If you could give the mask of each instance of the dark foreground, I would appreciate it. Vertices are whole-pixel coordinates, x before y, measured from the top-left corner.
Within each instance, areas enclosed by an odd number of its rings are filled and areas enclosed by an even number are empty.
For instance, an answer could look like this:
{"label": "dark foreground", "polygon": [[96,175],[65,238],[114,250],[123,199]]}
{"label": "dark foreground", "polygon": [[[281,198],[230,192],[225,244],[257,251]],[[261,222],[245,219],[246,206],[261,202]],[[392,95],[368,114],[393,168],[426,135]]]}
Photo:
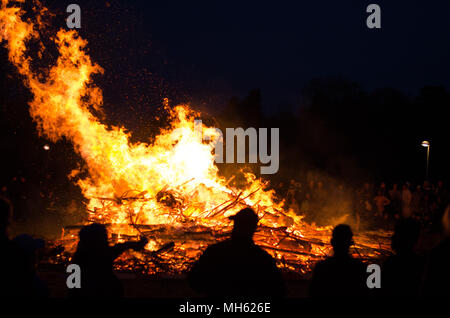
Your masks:
{"label": "dark foreground", "polygon": [[[127,273],[116,273],[123,284],[126,298],[179,298],[202,297],[191,289],[186,281],[184,276],[158,277],[139,274]],[[50,297],[63,298],[67,297],[67,292],[66,281],[67,275],[62,267],[58,268],[46,268],[39,270],[39,276],[47,283],[50,290]],[[308,296],[309,279],[305,279],[294,277],[285,277],[285,281],[287,290],[287,297],[296,297],[303,298]]]}

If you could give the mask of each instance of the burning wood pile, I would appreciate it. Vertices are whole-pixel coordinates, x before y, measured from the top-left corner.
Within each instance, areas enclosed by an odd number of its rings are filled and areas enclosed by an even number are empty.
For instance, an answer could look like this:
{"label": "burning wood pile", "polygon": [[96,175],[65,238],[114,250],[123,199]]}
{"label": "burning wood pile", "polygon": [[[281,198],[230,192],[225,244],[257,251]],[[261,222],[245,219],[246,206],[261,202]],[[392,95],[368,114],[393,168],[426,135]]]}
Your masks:
{"label": "burning wood pile", "polygon": [[[142,252],[129,251],[116,262],[116,270],[139,272],[147,274],[169,274],[178,275],[189,269],[192,264],[201,254],[208,245],[215,243],[228,237],[232,228],[211,228],[187,222],[183,228],[164,225],[120,225],[106,224],[111,234],[111,242],[118,242],[132,240],[137,240],[139,235],[145,235],[150,241],[150,249]],[[330,255],[329,230],[319,230],[311,228],[307,238],[300,237],[287,231],[285,227],[275,228],[260,226],[254,237],[256,244],[262,247],[277,260],[277,265],[286,271],[292,271],[308,277],[314,264],[318,261]],[[388,233],[372,233],[359,234],[356,238],[357,242],[353,251],[354,255],[369,263],[374,262],[390,254]],[[81,226],[66,226],[61,240],[57,243],[65,246],[65,252],[51,261],[63,263],[68,262],[76,246],[77,240],[77,234]],[[122,232],[123,228],[135,227],[140,233],[136,235],[124,234],[115,234]]]}
{"label": "burning wood pile", "polygon": [[[183,205],[182,200],[165,188],[158,193],[158,198],[167,204],[167,211],[178,216],[179,223],[150,225],[135,223],[138,217],[130,214],[129,224],[107,224],[110,234],[111,241],[116,242],[137,240],[144,235],[149,241],[147,249],[142,252],[128,252],[116,262],[116,269],[124,271],[137,271],[148,274],[169,274],[176,275],[186,272],[207,246],[229,237],[232,229],[231,224],[211,226],[199,225],[197,220],[191,219],[185,216],[180,209]],[[314,263],[324,258],[331,253],[331,247],[329,243],[331,227],[319,227],[303,223],[301,233],[286,226],[277,226],[260,225],[254,236],[256,244],[262,247],[276,259],[278,266],[287,271],[292,271],[308,277]],[[376,261],[390,254],[389,241],[390,233],[379,231],[360,233],[356,238],[356,243],[353,251],[356,256],[367,262]],[[64,227],[60,243],[66,247],[66,258],[70,257],[76,246],[78,232],[82,225]],[[110,199],[103,198],[105,206],[116,205],[126,205],[143,199],[140,195],[129,196],[125,195],[120,198]],[[212,217],[225,213],[228,209],[240,204],[240,194],[231,200],[204,214]],[[260,221],[264,224],[264,217],[270,220],[277,217],[266,213]],[[288,215],[283,215],[284,219],[290,219]],[[90,221],[99,222],[98,218]],[[295,221],[290,220],[291,224]]]}
{"label": "burning wood pile", "polygon": [[[260,227],[254,239],[278,260],[280,266],[296,271],[307,272],[313,262],[325,256],[331,250],[328,244],[330,229],[307,225],[299,214],[284,207],[284,202],[277,200],[276,193],[268,188],[268,184],[251,173],[244,173],[245,183],[236,186],[219,174],[219,169],[215,164],[214,143],[220,136],[215,128],[205,126],[195,127],[195,119],[201,116],[185,104],[170,108],[167,100],[163,103],[171,125],[161,130],[152,142],[131,142],[131,133],[123,127],[106,125],[95,114],[100,113],[103,106],[102,90],[93,83],[93,75],[103,73],[103,69],[90,58],[86,51],[87,41],[81,38],[76,31],[63,28],[49,38],[41,38],[49,33],[47,21],[53,16],[37,2],[33,10],[35,16],[25,19],[21,3],[3,0],[0,12],[0,42],[5,42],[10,62],[15,66],[32,95],[30,114],[37,125],[39,134],[53,142],[64,139],[72,143],[75,151],[83,161],[82,165],[72,170],[69,177],[81,190],[88,203],[89,219],[85,221],[108,224],[112,239],[117,241],[145,236],[150,240],[146,252],[131,255],[119,265],[122,269],[139,268],[148,273],[178,273],[184,271],[207,245],[227,236],[230,230],[229,217],[244,207],[253,207],[260,219]],[[356,246],[363,259],[377,258],[387,250],[386,237],[361,235]],[[73,251],[78,227],[65,227],[62,240],[67,252]],[[58,59],[52,64],[45,59],[47,50]],[[48,65],[39,68],[35,65]],[[56,47],[57,52],[50,51]]]}

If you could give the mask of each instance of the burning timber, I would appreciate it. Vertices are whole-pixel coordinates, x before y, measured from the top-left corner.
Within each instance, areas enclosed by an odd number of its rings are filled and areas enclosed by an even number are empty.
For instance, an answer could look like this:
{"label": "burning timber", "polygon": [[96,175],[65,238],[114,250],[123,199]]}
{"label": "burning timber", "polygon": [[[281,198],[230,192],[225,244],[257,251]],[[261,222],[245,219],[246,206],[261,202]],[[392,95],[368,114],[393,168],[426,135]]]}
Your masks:
{"label": "burning timber", "polygon": [[[116,261],[116,270],[125,271],[136,271],[149,275],[160,274],[177,275],[185,273],[208,246],[229,237],[232,229],[231,223],[221,222],[214,225],[205,225],[204,219],[222,217],[232,209],[244,207],[246,198],[260,190],[253,191],[246,196],[242,196],[242,192],[234,195],[230,199],[203,213],[201,218],[194,218],[184,213],[190,208],[189,198],[166,186],[156,194],[156,199],[164,209],[164,213],[173,216],[174,222],[161,224],[139,224],[139,214],[129,207],[139,202],[145,204],[145,192],[128,191],[119,197],[109,198],[99,198],[102,202],[103,210],[90,211],[90,219],[85,223],[102,222],[109,230],[111,243],[119,243],[125,241],[139,240],[144,235],[149,241],[147,249],[141,252],[129,251]],[[332,227],[319,227],[302,222],[299,231],[290,226],[271,226],[276,218],[284,218],[284,223],[292,225],[294,221],[282,211],[277,211],[277,215],[267,212],[259,213],[262,215],[260,224],[254,236],[255,243],[263,248],[275,258],[279,267],[284,270],[299,273],[306,276],[310,274],[313,264],[331,254],[332,248],[329,242]],[[389,233],[381,231],[359,233],[355,238],[354,255],[364,261],[373,262],[390,254],[390,246]],[[61,263],[69,262],[77,244],[78,232],[83,225],[64,226],[59,243],[65,250],[51,261]],[[108,211],[119,207],[129,211],[128,223],[107,223]]]}
{"label": "burning timber", "polygon": [[[145,252],[129,252],[118,260],[117,267],[122,270],[136,270],[151,274],[164,273],[184,273],[208,245],[226,238],[231,229],[228,217],[244,207],[253,207],[260,219],[260,226],[255,235],[255,242],[274,256],[281,268],[308,274],[312,264],[330,253],[329,238],[331,228],[306,224],[295,211],[285,209],[284,202],[277,200],[274,190],[269,189],[268,184],[251,173],[244,173],[245,180],[234,186],[220,174],[214,160],[214,141],[220,137],[215,128],[204,125],[197,127],[210,142],[199,140],[194,120],[202,116],[187,105],[170,107],[167,98],[164,103],[170,124],[149,142],[131,142],[131,134],[125,127],[105,125],[96,114],[101,113],[103,106],[102,89],[94,84],[94,75],[104,73],[103,68],[92,60],[86,49],[88,43],[74,30],[61,29],[49,38],[41,39],[47,26],[43,15],[49,13],[47,9],[35,10],[35,18],[23,18],[26,13],[19,3],[4,1],[0,11],[0,42],[5,42],[9,60],[16,68],[31,94],[30,113],[37,126],[39,134],[53,142],[64,139],[73,144],[74,151],[84,161],[80,167],[71,171],[70,176],[88,202],[86,206],[89,217],[83,224],[95,222],[108,224],[111,242],[138,239],[141,235],[150,239]],[[360,233],[356,238],[355,253],[365,261],[381,257],[389,251],[387,235],[381,232],[373,233]],[[65,227],[59,244],[65,249],[52,261],[69,262],[76,245],[79,226]],[[57,50],[57,60],[47,66],[40,58],[48,53],[45,44],[48,40],[54,43],[48,48]],[[38,52],[30,48],[30,43],[39,43],[41,47]],[[32,66],[38,62],[43,64],[42,70]]]}
{"label": "burning timber", "polygon": [[[139,236],[144,235],[150,240],[151,250],[146,250],[142,252],[127,252],[116,263],[116,270],[125,271],[136,271],[146,274],[161,274],[178,275],[186,272],[207,246],[216,242],[226,239],[231,234],[231,226],[226,228],[212,228],[188,222],[184,226],[131,224],[106,224],[110,234],[110,238],[113,243],[131,240],[138,240]],[[331,248],[329,241],[330,230],[319,231],[311,227],[307,233],[306,238],[288,232],[286,227],[274,227],[260,226],[254,236],[256,244],[262,247],[275,258],[279,267],[285,271],[292,271],[307,276],[315,263],[330,254]],[[379,231],[361,233],[355,237],[355,244],[353,254],[366,262],[376,261],[390,254],[388,234]],[[76,247],[78,232],[82,225],[64,226],[62,238],[58,243],[65,247],[65,251],[54,262],[67,262]],[[135,228],[135,234],[130,234],[129,227]]]}

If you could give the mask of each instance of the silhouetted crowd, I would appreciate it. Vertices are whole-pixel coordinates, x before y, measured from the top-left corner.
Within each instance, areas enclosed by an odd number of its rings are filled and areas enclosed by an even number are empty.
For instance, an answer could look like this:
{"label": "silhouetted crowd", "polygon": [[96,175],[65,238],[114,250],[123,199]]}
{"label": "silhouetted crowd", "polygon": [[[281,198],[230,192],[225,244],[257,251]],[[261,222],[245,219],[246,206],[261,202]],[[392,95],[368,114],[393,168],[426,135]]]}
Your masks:
{"label": "silhouetted crowd", "polygon": [[302,183],[292,179],[288,185],[280,183],[277,189],[286,200],[287,206],[302,215],[306,215],[307,221],[329,221],[330,216],[347,216],[346,222],[352,223],[359,229],[361,222],[365,222],[364,227],[375,228],[394,223],[393,221],[400,219],[413,218],[419,221],[422,225],[439,227],[445,208],[450,202],[450,193],[441,180],[434,184],[426,180],[423,184],[394,183],[389,186],[384,182],[378,184],[364,183],[361,187],[356,189],[339,184],[323,182],[319,180]]}
{"label": "silhouetted crowd", "polygon": [[[441,243],[425,254],[417,254],[415,248],[421,234],[422,227],[420,221],[410,216],[399,218],[396,223],[392,240],[393,255],[387,258],[381,266],[379,276],[369,277],[368,264],[351,255],[350,248],[354,244],[351,226],[344,224],[337,225],[332,232],[331,244],[333,248],[333,255],[316,264],[310,284],[309,295],[313,297],[387,297],[448,296],[450,257],[450,207],[447,207],[442,217],[442,234]],[[187,281],[192,289],[202,295],[210,297],[259,297],[280,298],[286,296],[286,286],[282,273],[271,255],[254,243],[253,236],[257,228],[259,220],[257,214],[250,208],[246,208],[229,218],[234,223],[231,237],[224,241],[209,246],[193,266],[187,276]],[[75,298],[119,298],[124,296],[122,284],[113,271],[113,261],[128,249],[139,250],[143,249],[148,241],[144,238],[139,241],[109,245],[106,227],[101,224],[94,223],[80,229],[78,245],[71,263],[79,266],[81,270],[81,288],[69,289],[68,296]],[[51,295],[45,282],[39,278],[36,269],[38,251],[43,248],[44,242],[27,235],[20,235],[11,240],[7,233],[12,206],[6,199],[0,199],[0,249],[2,256],[0,267],[2,273],[1,284],[8,297],[26,297],[45,298]]]}
{"label": "silhouetted crowd", "polygon": [[418,254],[415,250],[421,231],[421,225],[416,219],[410,218],[401,219],[396,222],[391,243],[394,254],[390,256],[381,264],[378,283],[376,277],[371,277],[372,273],[368,268],[369,264],[365,264],[360,260],[351,256],[349,251],[353,241],[353,234],[351,228],[347,225],[342,224],[335,227],[332,234],[331,244],[334,252],[333,256],[316,264],[310,288],[310,297],[331,297],[335,298],[348,297],[369,297],[399,299],[415,299],[419,297],[428,298],[447,298],[449,294],[448,288],[450,281],[450,276],[448,270],[450,263],[450,211],[448,207],[442,219],[444,231],[441,242],[425,254]]}

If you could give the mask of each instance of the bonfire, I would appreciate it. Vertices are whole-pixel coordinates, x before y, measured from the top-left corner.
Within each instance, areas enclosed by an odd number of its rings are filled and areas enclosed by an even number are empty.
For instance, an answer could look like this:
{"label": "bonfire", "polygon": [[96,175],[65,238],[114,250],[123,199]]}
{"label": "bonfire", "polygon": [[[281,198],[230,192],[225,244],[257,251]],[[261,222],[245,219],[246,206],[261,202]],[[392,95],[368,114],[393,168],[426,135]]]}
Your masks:
{"label": "bonfire", "polygon": [[[202,116],[187,105],[170,106],[167,99],[162,104],[169,115],[171,126],[162,129],[152,142],[130,142],[131,134],[123,127],[106,125],[96,115],[104,107],[102,91],[93,81],[93,75],[105,72],[87,53],[88,42],[75,31],[62,28],[50,38],[42,38],[48,25],[44,22],[51,14],[40,3],[35,4],[33,18],[23,19],[25,13],[20,3],[3,0],[0,12],[0,41],[7,48],[9,61],[14,65],[33,96],[28,108],[41,136],[55,142],[63,138],[71,142],[76,153],[82,158],[84,165],[72,171],[68,177],[79,187],[87,203],[85,208],[89,217],[81,224],[64,227],[60,242],[65,250],[57,260],[68,262],[77,242],[77,232],[82,225],[97,222],[106,224],[113,241],[132,240],[144,235],[150,240],[145,251],[126,254],[116,265],[123,269],[139,269],[147,273],[183,273],[208,245],[227,237],[232,227],[228,217],[245,207],[253,207],[260,219],[259,228],[255,235],[255,242],[275,257],[280,267],[302,273],[308,273],[312,264],[330,253],[329,239],[331,227],[320,227],[304,222],[300,212],[286,208],[284,200],[278,200],[274,190],[270,190],[267,182],[250,173],[244,173],[246,183],[237,188],[221,175],[214,161],[213,142],[218,137],[215,128],[201,124],[201,132],[210,142],[197,138],[193,122]],[[387,232],[365,232],[356,236],[355,253],[366,261],[388,254]],[[56,63],[37,69],[34,65],[36,61],[44,61],[47,41],[53,41],[59,51]],[[40,49],[32,52],[30,46]]]}

